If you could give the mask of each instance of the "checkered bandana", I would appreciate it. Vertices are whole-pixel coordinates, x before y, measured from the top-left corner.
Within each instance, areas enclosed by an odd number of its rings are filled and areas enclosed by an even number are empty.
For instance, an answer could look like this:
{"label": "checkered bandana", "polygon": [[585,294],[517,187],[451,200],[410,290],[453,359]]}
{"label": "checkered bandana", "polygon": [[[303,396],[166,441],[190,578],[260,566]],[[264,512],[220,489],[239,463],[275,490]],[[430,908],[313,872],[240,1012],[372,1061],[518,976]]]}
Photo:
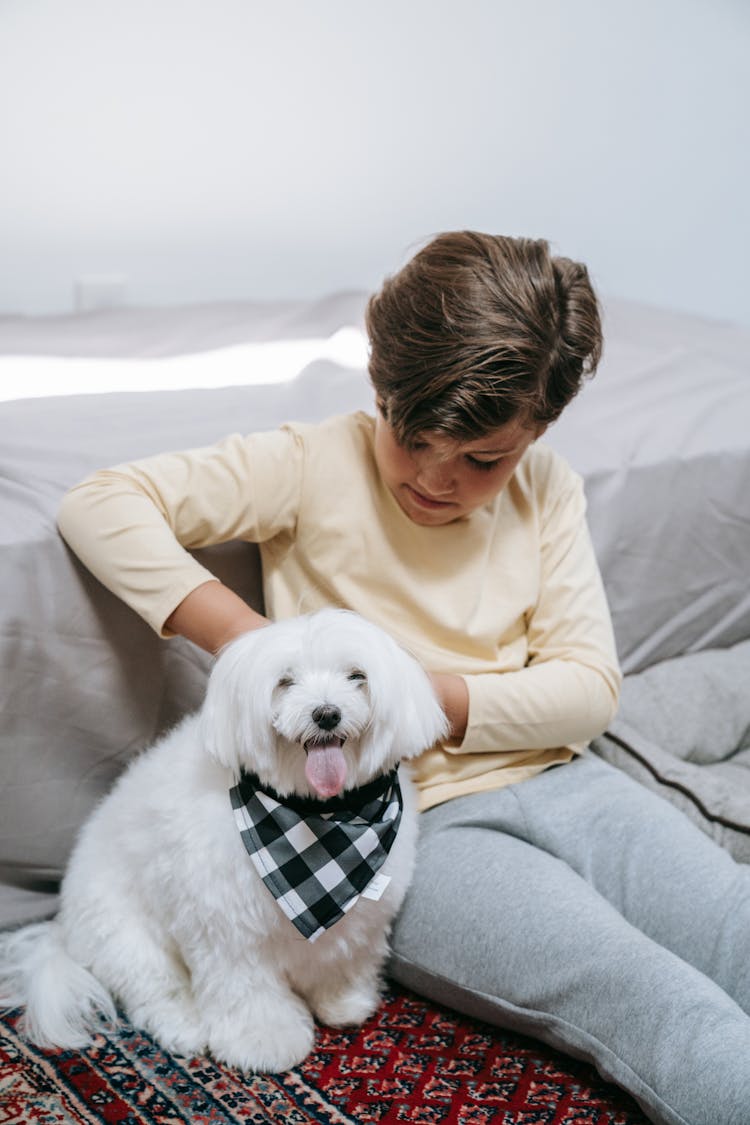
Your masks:
{"label": "checkered bandana", "polygon": [[273,790],[261,788],[260,779],[243,771],[237,784],[230,791],[231,803],[244,846],[261,878],[289,919],[307,940],[313,941],[344,915],[373,881],[396,837],[402,814],[402,798],[397,768],[364,786],[327,800],[279,796]]}

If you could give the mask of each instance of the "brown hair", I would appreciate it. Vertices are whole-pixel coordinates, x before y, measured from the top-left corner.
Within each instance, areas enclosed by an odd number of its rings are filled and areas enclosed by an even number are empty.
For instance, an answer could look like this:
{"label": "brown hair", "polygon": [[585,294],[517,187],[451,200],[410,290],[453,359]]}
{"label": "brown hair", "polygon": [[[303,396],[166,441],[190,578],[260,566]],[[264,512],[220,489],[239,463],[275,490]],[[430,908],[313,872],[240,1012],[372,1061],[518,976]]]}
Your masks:
{"label": "brown hair", "polygon": [[554,421],[580,388],[584,376],[594,373],[602,351],[601,326],[597,301],[584,265],[563,257],[551,257],[547,241],[498,236],[466,231],[439,234],[383,285],[367,304],[366,323],[371,345],[370,374],[383,413],[401,444],[410,445],[424,430],[438,431],[458,441],[472,440],[518,417],[531,429]]}

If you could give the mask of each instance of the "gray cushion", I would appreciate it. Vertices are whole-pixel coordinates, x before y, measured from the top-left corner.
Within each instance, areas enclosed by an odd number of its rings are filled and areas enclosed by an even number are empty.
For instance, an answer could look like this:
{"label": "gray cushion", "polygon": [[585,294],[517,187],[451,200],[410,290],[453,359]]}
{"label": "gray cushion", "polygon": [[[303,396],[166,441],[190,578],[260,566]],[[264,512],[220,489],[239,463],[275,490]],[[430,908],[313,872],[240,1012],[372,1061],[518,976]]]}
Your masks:
{"label": "gray cushion", "polygon": [[591,743],[595,752],[683,810],[704,831],[742,862],[750,862],[750,641],[725,650],[711,650],[666,661],[625,679],[619,714],[605,735]]}
{"label": "gray cushion", "polygon": [[606,304],[605,352],[601,370],[544,437],[584,476],[592,537],[608,594],[622,667],[628,674],[691,651],[732,646],[750,637],[750,433],[750,331],[733,325],[618,301]]}

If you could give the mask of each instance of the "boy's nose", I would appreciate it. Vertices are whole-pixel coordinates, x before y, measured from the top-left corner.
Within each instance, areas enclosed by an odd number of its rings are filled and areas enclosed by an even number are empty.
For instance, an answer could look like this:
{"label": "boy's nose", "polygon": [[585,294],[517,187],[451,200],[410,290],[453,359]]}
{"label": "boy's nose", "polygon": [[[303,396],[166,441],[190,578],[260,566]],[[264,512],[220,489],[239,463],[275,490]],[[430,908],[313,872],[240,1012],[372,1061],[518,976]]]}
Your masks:
{"label": "boy's nose", "polygon": [[448,462],[440,461],[435,461],[428,463],[423,461],[418,467],[415,479],[418,488],[422,490],[427,494],[434,497],[452,492],[455,484],[454,474],[451,466]]}

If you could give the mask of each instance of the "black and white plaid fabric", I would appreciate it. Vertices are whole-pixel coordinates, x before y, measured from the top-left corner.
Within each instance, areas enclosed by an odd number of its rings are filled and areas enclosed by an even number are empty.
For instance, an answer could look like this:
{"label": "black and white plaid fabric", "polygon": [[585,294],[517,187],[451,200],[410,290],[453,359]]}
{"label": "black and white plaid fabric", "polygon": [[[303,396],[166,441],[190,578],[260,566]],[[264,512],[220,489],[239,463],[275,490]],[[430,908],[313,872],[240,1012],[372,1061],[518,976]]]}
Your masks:
{"label": "black and white plaid fabric", "polygon": [[232,808],[244,845],[261,877],[290,921],[311,942],[346,914],[377,875],[396,837],[402,814],[402,797],[397,768],[364,786],[328,800],[280,796],[268,788],[263,789],[257,777],[243,772],[230,793]]}

